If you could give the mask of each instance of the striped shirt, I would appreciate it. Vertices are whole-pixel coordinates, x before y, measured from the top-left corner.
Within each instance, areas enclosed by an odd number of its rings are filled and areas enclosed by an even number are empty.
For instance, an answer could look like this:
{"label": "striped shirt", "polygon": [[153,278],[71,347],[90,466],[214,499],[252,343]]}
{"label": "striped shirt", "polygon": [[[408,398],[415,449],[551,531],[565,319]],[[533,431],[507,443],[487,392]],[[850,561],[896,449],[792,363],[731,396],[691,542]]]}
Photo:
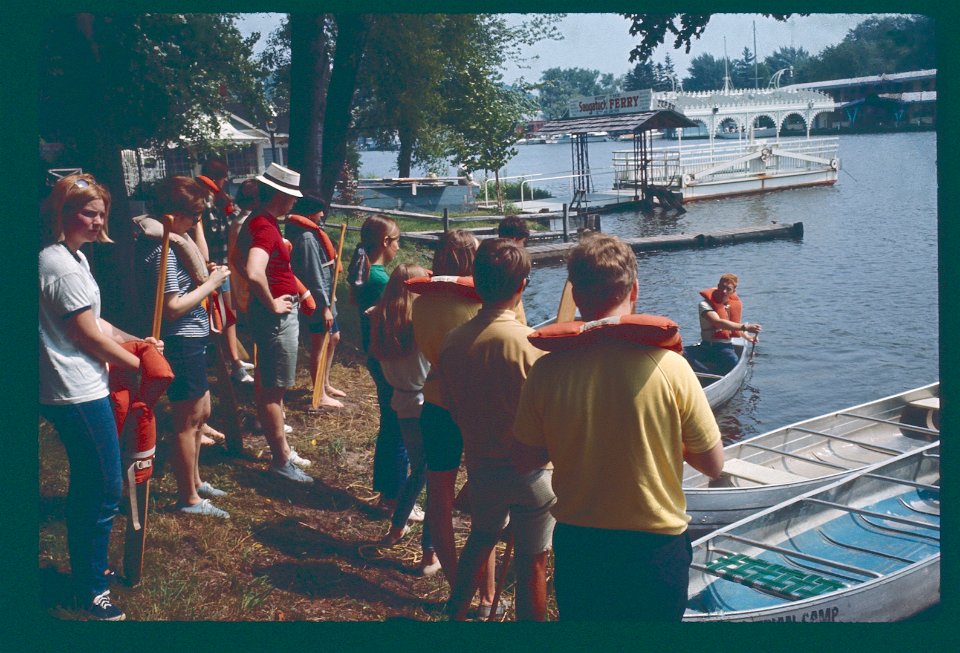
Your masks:
{"label": "striped shirt", "polygon": [[[207,312],[201,303],[189,310],[186,314],[175,320],[163,320],[161,328],[161,336],[205,337],[209,336],[209,320]],[[178,297],[183,295],[197,287],[184,266],[180,264],[175,252],[171,247],[168,252],[166,276],[164,290],[164,294],[176,292]],[[145,260],[147,267],[152,273],[151,293],[155,293],[157,280],[160,268],[160,254],[161,246],[158,242],[156,247],[151,249]]]}

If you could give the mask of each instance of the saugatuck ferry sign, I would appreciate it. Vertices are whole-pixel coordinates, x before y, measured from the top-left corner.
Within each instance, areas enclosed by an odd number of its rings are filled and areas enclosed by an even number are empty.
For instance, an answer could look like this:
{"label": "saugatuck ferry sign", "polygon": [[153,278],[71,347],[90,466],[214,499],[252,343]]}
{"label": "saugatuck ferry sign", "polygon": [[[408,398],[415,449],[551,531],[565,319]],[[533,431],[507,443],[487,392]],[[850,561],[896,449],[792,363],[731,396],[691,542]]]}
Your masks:
{"label": "saugatuck ferry sign", "polygon": [[645,89],[618,94],[595,96],[581,96],[571,99],[568,103],[569,118],[611,115],[616,115],[650,111],[652,107],[653,96],[652,89]]}

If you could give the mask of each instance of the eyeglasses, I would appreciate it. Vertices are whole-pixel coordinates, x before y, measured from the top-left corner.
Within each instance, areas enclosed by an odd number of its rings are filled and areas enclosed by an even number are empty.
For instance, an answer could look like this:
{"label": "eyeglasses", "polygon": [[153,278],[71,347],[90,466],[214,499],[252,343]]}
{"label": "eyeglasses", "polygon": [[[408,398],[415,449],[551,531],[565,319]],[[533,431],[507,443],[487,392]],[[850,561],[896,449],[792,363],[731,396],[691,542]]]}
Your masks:
{"label": "eyeglasses", "polygon": [[80,189],[84,189],[89,187],[90,183],[85,179],[81,178],[73,181],[73,186]]}

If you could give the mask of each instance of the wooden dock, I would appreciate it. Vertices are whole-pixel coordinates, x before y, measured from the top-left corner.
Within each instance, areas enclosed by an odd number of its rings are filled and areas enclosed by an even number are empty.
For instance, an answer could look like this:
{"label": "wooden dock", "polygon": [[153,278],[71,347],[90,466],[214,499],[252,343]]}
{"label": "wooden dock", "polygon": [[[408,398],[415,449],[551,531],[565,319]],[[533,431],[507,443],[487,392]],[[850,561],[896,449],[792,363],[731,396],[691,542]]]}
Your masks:
{"label": "wooden dock", "polygon": [[[685,234],[630,238],[623,239],[636,252],[687,249],[695,249],[744,242],[752,242],[788,238],[803,238],[803,222],[791,224],[773,224],[764,226],[730,229],[692,235]],[[532,260],[538,262],[562,260],[577,243],[572,242],[528,245],[527,250]]]}

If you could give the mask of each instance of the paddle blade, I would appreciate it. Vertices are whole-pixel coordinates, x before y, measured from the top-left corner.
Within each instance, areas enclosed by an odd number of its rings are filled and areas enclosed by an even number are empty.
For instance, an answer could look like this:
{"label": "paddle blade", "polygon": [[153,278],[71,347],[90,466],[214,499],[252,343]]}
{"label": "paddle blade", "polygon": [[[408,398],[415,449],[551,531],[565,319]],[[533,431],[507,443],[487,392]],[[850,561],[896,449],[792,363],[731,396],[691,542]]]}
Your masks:
{"label": "paddle blade", "polygon": [[576,307],[573,296],[572,284],[568,278],[564,285],[558,309],[556,323],[568,322],[574,320],[576,312]]}

